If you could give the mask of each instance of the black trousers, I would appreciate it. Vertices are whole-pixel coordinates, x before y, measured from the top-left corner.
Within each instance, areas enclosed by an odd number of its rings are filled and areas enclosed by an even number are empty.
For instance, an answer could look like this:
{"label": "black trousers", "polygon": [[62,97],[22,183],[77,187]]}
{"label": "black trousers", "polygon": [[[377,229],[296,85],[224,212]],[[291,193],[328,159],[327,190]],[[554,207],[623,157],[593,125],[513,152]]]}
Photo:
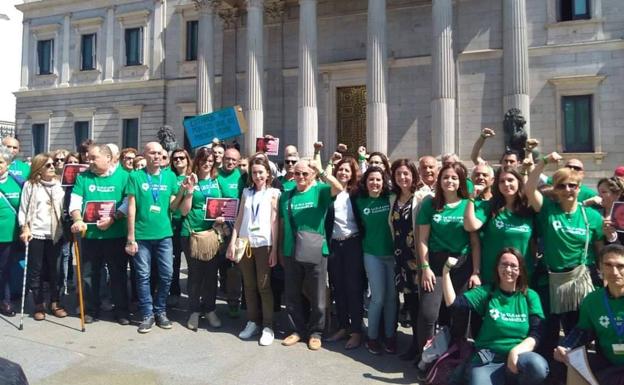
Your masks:
{"label": "black trousers", "polygon": [[[434,273],[436,278],[436,283],[433,291],[428,292],[421,288],[419,309],[417,319],[418,350],[421,351],[427,340],[433,336],[436,322],[442,325],[450,326],[453,339],[460,338],[465,334],[468,323],[469,311],[462,309],[447,308],[443,303],[442,278],[442,268],[446,260],[447,255],[442,258],[431,254],[430,259],[431,268]],[[472,272],[472,264],[469,256],[462,256],[460,260],[464,259],[463,263],[459,266],[453,269],[450,274],[455,292],[459,295],[467,290],[468,282]]]}
{"label": "black trousers", "polygon": [[108,266],[110,277],[110,286],[115,312],[118,316],[127,316],[128,312],[127,269],[127,257],[125,251],[125,238],[116,238],[112,239],[83,239],[81,257],[82,275],[84,286],[86,312],[93,316],[98,316],[100,305],[100,291],[101,271],[105,262]]}
{"label": "black trousers", "polygon": [[189,237],[181,237],[182,246],[185,256],[190,256],[187,258],[188,270],[188,276],[187,287],[189,312],[210,312],[216,309],[217,286],[218,282],[217,274],[219,265],[219,261],[217,256],[208,261],[201,261],[191,257]]}
{"label": "black trousers", "polygon": [[[316,264],[303,263],[297,262],[293,256],[285,256],[284,261],[285,283],[285,299],[290,331],[303,335],[307,334],[311,336],[321,337],[325,327],[326,303],[326,291],[327,259],[323,256],[320,263]],[[304,286],[309,296],[311,312],[307,326],[304,320],[304,313],[302,301],[302,293]]]}
{"label": "black trousers", "polygon": [[56,285],[58,273],[58,266],[57,261],[60,254],[61,242],[54,244],[52,240],[32,239],[29,243],[29,247],[27,279],[28,288],[32,291],[34,300],[36,305],[40,305],[44,303],[43,286],[44,279],[50,283],[50,302],[59,302],[59,293],[56,289]]}
{"label": "black trousers", "polygon": [[180,231],[179,229],[174,232],[172,239],[173,245],[173,274],[169,294],[173,296],[178,296],[181,294],[180,281],[180,277],[181,257],[182,251]]}
{"label": "black trousers", "polygon": [[331,253],[328,258],[327,264],[330,284],[336,304],[339,328],[342,329],[349,329],[354,333],[362,333],[363,307],[363,295],[365,287],[366,277],[364,269],[362,245],[360,237],[354,237],[343,241],[331,240]]}
{"label": "black trousers", "polygon": [[2,242],[0,245],[0,302],[4,302],[8,304],[10,301],[10,289],[9,285],[10,281],[10,273],[12,266],[17,259],[17,249],[15,246],[15,242]]}

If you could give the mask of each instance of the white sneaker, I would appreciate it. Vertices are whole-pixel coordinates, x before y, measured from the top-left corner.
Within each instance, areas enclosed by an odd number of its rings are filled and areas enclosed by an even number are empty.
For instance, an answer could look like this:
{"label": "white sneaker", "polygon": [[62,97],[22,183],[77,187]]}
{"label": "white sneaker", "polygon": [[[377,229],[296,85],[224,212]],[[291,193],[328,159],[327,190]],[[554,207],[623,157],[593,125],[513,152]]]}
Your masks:
{"label": "white sneaker", "polygon": [[207,312],[206,317],[210,326],[214,328],[220,328],[222,325],[220,320],[215,311],[212,311],[208,313]]}
{"label": "white sneaker", "polygon": [[261,337],[258,343],[262,346],[268,346],[272,344],[274,340],[274,333],[272,329],[268,327],[263,328]]}
{"label": "white sneaker", "polygon": [[198,312],[194,312],[192,313],[191,313],[187,322],[187,327],[192,330],[197,330],[198,328],[200,313]]}
{"label": "white sneaker", "polygon": [[248,339],[255,335],[257,335],[260,331],[260,329],[258,325],[251,321],[248,321],[244,329],[240,332],[238,336],[242,339]]}

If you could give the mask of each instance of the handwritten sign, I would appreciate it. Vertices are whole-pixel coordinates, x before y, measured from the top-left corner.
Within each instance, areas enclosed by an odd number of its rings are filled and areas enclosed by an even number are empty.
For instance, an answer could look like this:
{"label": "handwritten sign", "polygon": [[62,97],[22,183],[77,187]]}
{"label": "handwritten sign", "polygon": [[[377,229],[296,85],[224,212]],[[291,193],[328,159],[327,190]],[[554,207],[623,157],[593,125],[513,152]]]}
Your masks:
{"label": "handwritten sign", "polygon": [[184,121],[184,127],[189,141],[192,148],[200,147],[211,143],[214,138],[221,140],[227,140],[241,135],[247,131],[247,123],[243,115],[241,106],[234,106],[207,114],[197,116]]}
{"label": "handwritten sign", "polygon": [[115,212],[116,206],[115,201],[88,201],[85,205],[83,216],[84,223],[89,224],[96,224],[99,220],[106,219],[113,216]]}
{"label": "handwritten sign", "polygon": [[82,164],[66,164],[63,169],[62,178],[62,186],[73,186],[78,175],[88,169],[90,165]]}
{"label": "handwritten sign", "polygon": [[235,221],[237,216],[238,210],[239,200],[230,198],[207,198],[206,203],[205,220],[214,220],[219,217],[223,217],[227,221]]}

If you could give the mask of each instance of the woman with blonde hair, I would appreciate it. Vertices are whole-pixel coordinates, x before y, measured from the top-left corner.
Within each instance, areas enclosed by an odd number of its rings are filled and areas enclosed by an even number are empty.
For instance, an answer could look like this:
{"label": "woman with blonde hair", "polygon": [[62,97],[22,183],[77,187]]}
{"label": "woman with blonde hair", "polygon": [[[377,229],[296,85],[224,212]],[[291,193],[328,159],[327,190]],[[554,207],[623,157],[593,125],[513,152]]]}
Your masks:
{"label": "woman with blonde hair", "polygon": [[[43,282],[45,274],[52,285],[57,282],[57,260],[60,254],[62,230],[61,216],[62,218],[64,192],[56,175],[53,157],[48,153],[36,155],[32,160],[30,176],[24,185],[22,192],[18,218],[21,231],[20,238],[25,244],[29,244],[27,283],[33,294],[35,305],[34,319],[39,321],[45,319],[45,311],[43,289]],[[60,304],[59,292],[55,290],[50,290],[50,310],[53,315],[60,318],[65,317],[67,314]],[[44,273],[43,268],[48,270]]]}

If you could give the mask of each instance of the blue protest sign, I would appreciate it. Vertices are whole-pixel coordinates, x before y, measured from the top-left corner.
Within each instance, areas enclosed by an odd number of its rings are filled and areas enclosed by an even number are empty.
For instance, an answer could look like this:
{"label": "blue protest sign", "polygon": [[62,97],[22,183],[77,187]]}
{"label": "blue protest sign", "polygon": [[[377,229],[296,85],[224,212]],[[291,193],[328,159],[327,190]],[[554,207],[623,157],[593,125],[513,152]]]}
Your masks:
{"label": "blue protest sign", "polygon": [[192,148],[197,148],[211,143],[214,138],[221,140],[227,140],[241,135],[247,131],[247,123],[243,115],[241,106],[233,106],[207,114],[201,115],[185,120],[183,124],[189,141]]}

